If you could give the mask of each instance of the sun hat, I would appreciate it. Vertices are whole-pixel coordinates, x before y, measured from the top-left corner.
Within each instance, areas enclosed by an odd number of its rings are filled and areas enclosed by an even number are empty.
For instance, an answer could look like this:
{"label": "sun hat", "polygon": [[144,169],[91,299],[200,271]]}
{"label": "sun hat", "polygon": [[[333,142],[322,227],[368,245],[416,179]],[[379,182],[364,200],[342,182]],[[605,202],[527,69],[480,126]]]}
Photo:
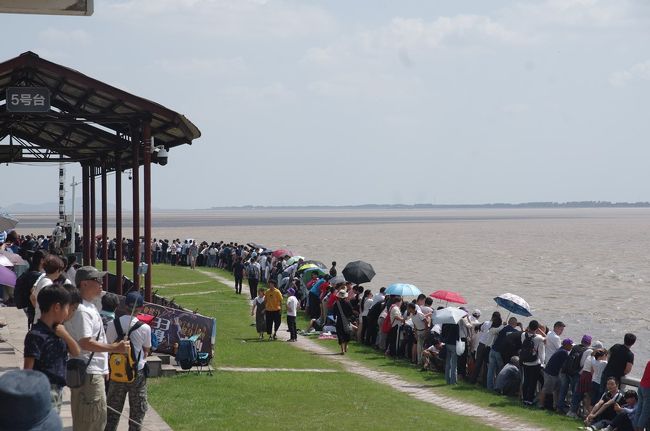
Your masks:
{"label": "sun hat", "polygon": [[61,420],[56,410],[52,408],[50,394],[50,384],[45,374],[38,371],[28,370],[11,370],[0,376],[0,429],[5,430],[40,431],[58,431],[63,429]]}
{"label": "sun hat", "polygon": [[584,334],[581,340],[581,344],[586,345],[590,345],[592,341],[592,337],[590,335],[586,334]]}
{"label": "sun hat", "polygon": [[348,296],[348,292],[345,290],[341,290],[337,293],[337,297],[343,299],[347,298]]}
{"label": "sun hat", "polygon": [[597,349],[602,349],[603,347],[603,343],[601,341],[597,340],[598,341],[593,342],[591,346],[594,350]]}
{"label": "sun hat", "polygon": [[572,346],[573,344],[573,340],[569,338],[567,338],[562,341],[562,345],[568,345]]}
{"label": "sun hat", "polygon": [[474,309],[472,313],[472,317],[473,316],[477,318],[481,316],[481,311],[478,309]]}
{"label": "sun hat", "polygon": [[293,288],[289,288],[287,291],[288,295],[291,296],[295,295],[295,289]]}

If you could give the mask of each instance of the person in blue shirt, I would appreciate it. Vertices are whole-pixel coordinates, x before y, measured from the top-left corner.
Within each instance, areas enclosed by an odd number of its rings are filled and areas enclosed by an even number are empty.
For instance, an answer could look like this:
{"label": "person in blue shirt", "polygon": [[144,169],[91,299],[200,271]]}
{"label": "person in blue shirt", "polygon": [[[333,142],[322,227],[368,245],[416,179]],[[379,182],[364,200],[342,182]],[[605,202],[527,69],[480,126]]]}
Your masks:
{"label": "person in blue shirt", "polygon": [[539,394],[539,407],[543,409],[545,405],[545,396],[550,393],[553,397],[553,406],[556,410],[558,406],[560,383],[559,375],[562,368],[569,355],[569,351],[573,348],[573,341],[568,338],[562,341],[561,348],[554,353],[548,361],[544,370],[544,384]]}

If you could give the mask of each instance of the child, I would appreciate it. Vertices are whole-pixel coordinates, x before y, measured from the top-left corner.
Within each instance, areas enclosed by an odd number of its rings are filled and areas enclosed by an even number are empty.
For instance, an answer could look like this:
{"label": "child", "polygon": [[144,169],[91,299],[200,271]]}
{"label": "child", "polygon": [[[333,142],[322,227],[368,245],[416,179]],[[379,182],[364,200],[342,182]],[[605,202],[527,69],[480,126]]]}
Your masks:
{"label": "child", "polygon": [[298,304],[298,301],[295,295],[295,288],[289,288],[287,292],[288,296],[286,304],[287,325],[290,333],[290,337],[289,342],[297,342],[297,333],[296,320]]}
{"label": "child", "polygon": [[32,327],[25,337],[24,360],[24,369],[32,369],[40,371],[46,375],[51,385],[51,392],[52,407],[60,412],[62,400],[62,389],[65,384],[66,363],[68,356],[68,352],[73,356],[78,356],[81,348],[65,329],[62,323],[71,317],[69,310],[71,299],[69,291],[60,284],[57,283],[43,288],[39,293],[37,299],[41,314],[40,318]]}

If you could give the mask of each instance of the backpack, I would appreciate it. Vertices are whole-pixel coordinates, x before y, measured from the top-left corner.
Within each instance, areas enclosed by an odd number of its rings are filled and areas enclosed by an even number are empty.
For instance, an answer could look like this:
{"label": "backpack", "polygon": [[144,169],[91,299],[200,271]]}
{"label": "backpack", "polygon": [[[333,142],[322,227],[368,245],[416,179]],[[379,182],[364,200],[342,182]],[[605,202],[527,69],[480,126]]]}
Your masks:
{"label": "backpack", "polygon": [[519,356],[520,360],[520,363],[527,363],[536,362],[538,358],[537,352],[535,348],[534,341],[534,335],[530,336],[525,332]]}
{"label": "backpack", "polygon": [[581,368],[580,364],[582,355],[586,350],[587,348],[581,344],[577,344],[579,345],[574,346],[570,352],[568,357],[563,365],[562,370],[566,375],[576,375],[580,372]]}
{"label": "backpack", "polygon": [[392,328],[392,323],[391,319],[390,312],[395,305],[391,305],[385,318],[382,324],[381,331],[386,334],[390,333],[390,332]]}
{"label": "backpack", "polygon": [[21,309],[27,308],[28,309],[33,309],[33,306],[30,300],[31,291],[34,286],[45,274],[37,271],[30,271],[19,276],[16,282],[14,290],[14,300],[16,308]]}
{"label": "backpack", "polygon": [[189,339],[182,339],[179,343],[175,358],[176,362],[180,365],[183,370],[189,370],[196,363],[198,355],[196,347],[194,341]]}
{"label": "backpack", "polygon": [[[110,353],[109,358],[110,380],[115,382],[130,383],[134,381],[137,375],[137,370],[141,352],[139,353],[137,359],[135,356],[134,349],[130,348],[128,353]],[[124,333],[121,326],[119,317],[113,321],[117,334],[118,340],[122,340],[124,337]],[[130,342],[130,334],[142,326],[143,322],[136,322],[128,332],[127,339],[128,337]]]}

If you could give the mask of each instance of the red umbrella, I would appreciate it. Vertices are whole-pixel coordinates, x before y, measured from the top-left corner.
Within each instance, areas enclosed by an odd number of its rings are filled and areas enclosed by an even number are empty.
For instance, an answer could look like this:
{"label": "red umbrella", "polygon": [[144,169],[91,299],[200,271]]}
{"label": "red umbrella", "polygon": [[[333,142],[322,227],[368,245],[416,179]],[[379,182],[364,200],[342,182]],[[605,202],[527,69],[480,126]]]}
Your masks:
{"label": "red umbrella", "polygon": [[434,291],[430,296],[437,299],[448,302],[462,304],[466,304],[467,302],[459,293],[443,290]]}
{"label": "red umbrella", "polygon": [[272,255],[278,258],[286,256],[290,256],[290,257],[294,255],[293,252],[287,249],[280,249],[273,251]]}

